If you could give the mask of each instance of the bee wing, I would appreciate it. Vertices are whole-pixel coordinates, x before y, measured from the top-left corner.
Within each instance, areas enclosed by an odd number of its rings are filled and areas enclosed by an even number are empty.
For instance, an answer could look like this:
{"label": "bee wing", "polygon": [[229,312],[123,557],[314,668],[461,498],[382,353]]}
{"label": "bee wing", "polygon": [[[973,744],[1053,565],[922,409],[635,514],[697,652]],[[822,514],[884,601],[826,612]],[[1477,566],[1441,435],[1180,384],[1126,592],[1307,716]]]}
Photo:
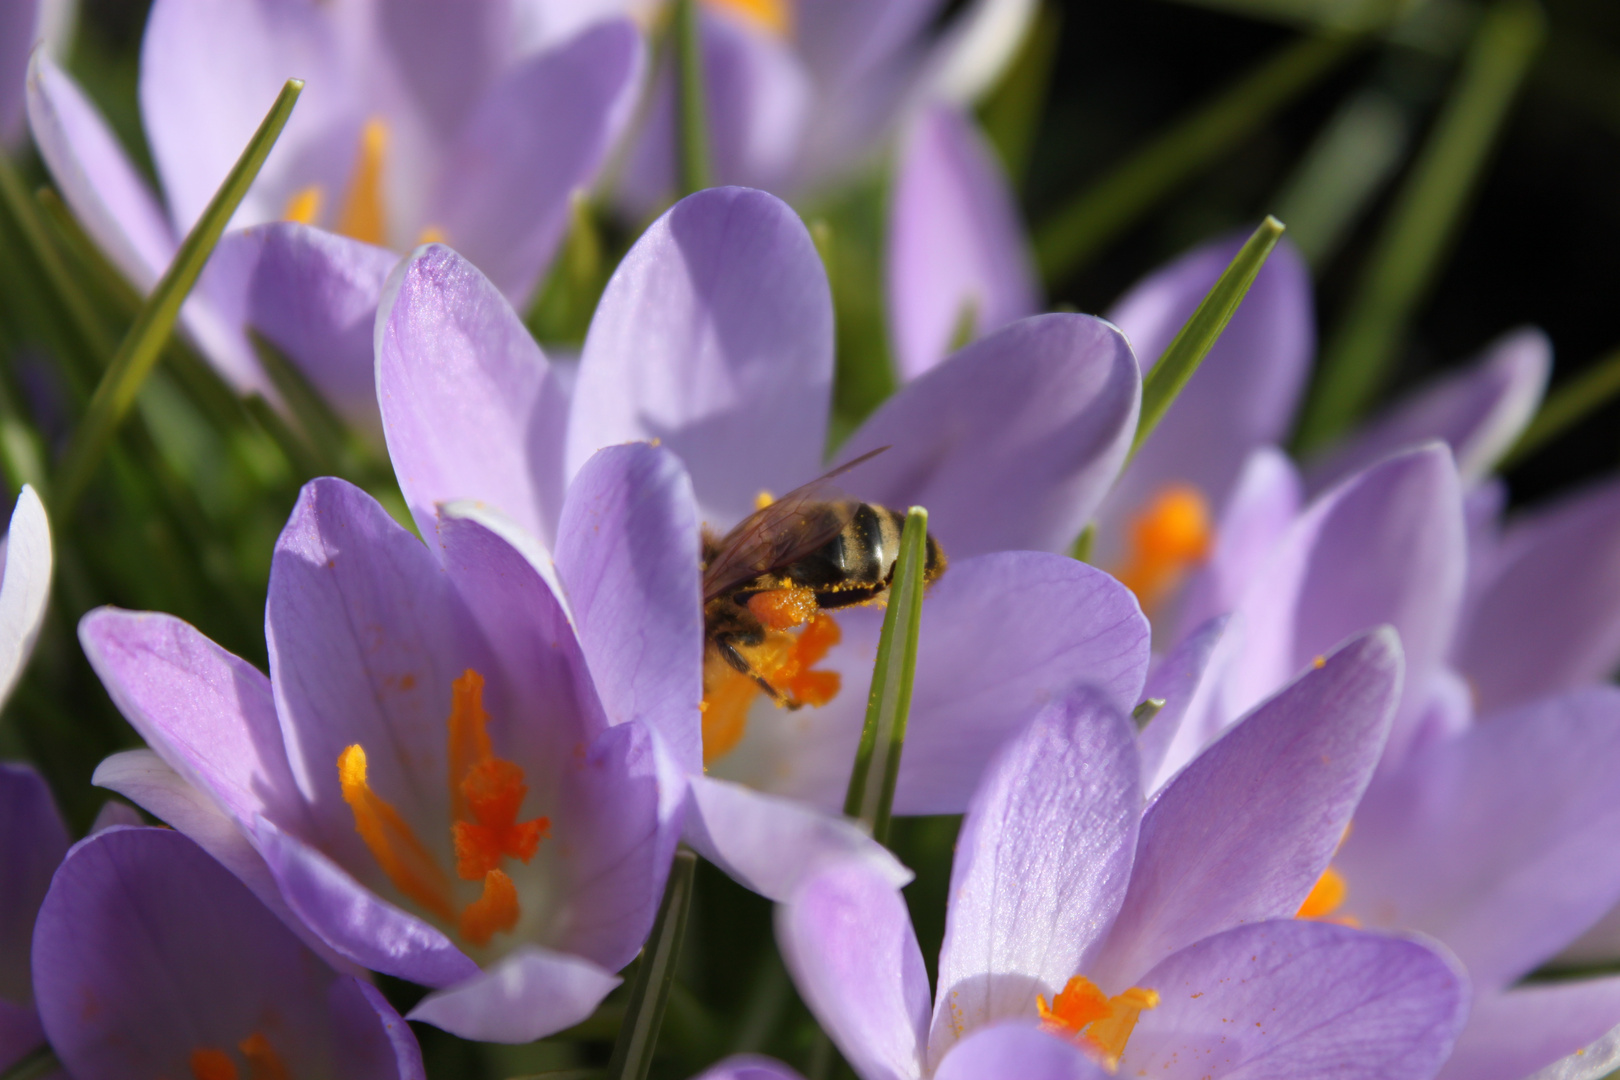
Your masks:
{"label": "bee wing", "polygon": [[832,480],[888,448],[882,446],[790,492],[744,519],[721,540],[717,553],[703,573],[703,593],[705,602],[744,582],[799,559],[835,538],[854,515],[857,504],[843,496]]}

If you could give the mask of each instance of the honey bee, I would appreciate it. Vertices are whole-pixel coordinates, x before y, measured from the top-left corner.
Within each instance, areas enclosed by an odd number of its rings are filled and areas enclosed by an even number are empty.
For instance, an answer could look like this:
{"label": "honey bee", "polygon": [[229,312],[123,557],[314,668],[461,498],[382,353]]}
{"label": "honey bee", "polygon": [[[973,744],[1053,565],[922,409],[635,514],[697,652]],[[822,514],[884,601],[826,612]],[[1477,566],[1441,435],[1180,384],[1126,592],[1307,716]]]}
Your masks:
{"label": "honey bee", "polygon": [[[761,507],[717,541],[706,531],[703,542],[703,592],[707,643],[734,669],[754,680],[774,701],[793,709],[801,703],[785,696],[750,662],[747,651],[764,643],[769,633],[791,629],[811,621],[819,612],[878,601],[889,591],[906,515],[887,507],[861,502],[841,493],[831,481],[889,448],[882,446]],[[931,534],[925,540],[924,584],[935,581],[946,570],[945,554]]]}

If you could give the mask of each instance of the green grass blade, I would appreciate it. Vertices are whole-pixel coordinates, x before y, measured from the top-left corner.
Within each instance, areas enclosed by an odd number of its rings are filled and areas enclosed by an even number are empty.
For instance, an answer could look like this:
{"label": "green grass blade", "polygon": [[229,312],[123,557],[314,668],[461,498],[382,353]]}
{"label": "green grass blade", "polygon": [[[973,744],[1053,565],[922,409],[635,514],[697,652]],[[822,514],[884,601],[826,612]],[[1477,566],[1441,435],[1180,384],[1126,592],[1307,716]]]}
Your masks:
{"label": "green grass blade", "polygon": [[906,730],[915,671],[924,583],[923,570],[926,559],[927,511],[913,506],[906,516],[879,643],[863,730],[845,801],[844,814],[862,821],[881,844],[887,841],[892,805]]}
{"label": "green grass blade", "polygon": [[1140,417],[1130,453],[1133,458],[1222,333],[1284,231],[1283,224],[1269,215],[1246,242],[1144,379]]}
{"label": "green grass blade", "polygon": [[0,1080],[38,1080],[55,1073],[62,1067],[50,1047],[45,1047],[24,1057],[0,1075]]}
{"label": "green grass blade", "polygon": [[182,243],[175,258],[146,301],[108,365],[60,465],[54,513],[64,518],[75,504],[148,374],[161,354],[182,305],[233,214],[250,187],[286,123],[302,89],[302,81],[294,79],[287,82],[266,117],[201,217]]}
{"label": "green grass blade", "polygon": [[710,146],[706,106],[706,85],[697,0],[675,0],[672,30],[677,86],[677,114],[678,170],[680,194],[684,196],[710,186]]}
{"label": "green grass blade", "polygon": [[1482,16],[1453,88],[1393,206],[1359,279],[1340,327],[1327,344],[1299,430],[1298,447],[1303,451],[1319,448],[1343,434],[1373,404],[1389,373],[1413,311],[1427,294],[1522,81],[1544,38],[1546,21],[1535,0],[1498,0]]}
{"label": "green grass blade", "polygon": [[1620,349],[1616,349],[1550,393],[1533,419],[1499,463],[1499,468],[1509,468],[1523,461],[1556,437],[1620,395]]}
{"label": "green grass blade", "polygon": [[696,855],[684,849],[677,852],[669,876],[664,897],[630,989],[628,1001],[607,1073],[618,1080],[643,1080],[648,1075],[674,978],[677,960],[692,899]]}
{"label": "green grass blade", "polygon": [[1038,264],[1047,284],[1057,286],[1117,237],[1134,225],[1160,200],[1254,133],[1266,120],[1353,54],[1366,37],[1349,35],[1310,36],[1283,49],[1208,104],[1191,113],[1127,159],[1036,230],[1034,240]]}
{"label": "green grass blade", "polygon": [[998,153],[1014,188],[1021,187],[1026,175],[1051,86],[1061,36],[1062,12],[1054,3],[1043,3],[1030,24],[1023,41],[1001,80],[979,107],[979,117],[984,133]]}

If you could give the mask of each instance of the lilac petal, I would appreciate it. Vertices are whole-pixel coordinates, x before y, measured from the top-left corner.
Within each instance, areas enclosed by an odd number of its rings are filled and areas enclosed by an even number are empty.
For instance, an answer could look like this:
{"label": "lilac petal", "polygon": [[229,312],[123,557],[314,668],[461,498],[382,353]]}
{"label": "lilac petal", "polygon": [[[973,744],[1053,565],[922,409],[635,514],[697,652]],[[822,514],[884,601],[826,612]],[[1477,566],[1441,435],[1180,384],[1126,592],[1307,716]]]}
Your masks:
{"label": "lilac petal", "polygon": [[952,559],[1005,549],[1066,550],[1087,524],[1122,463],[1136,425],[1141,391],[1136,363],[1123,336],[1109,324],[1088,316],[1058,313],[1021,320],[973,344],[901,389],[860,427],[839,456],[846,460],[885,445],[894,447],[847,477],[847,488],[870,501],[898,508],[921,504],[930,511],[930,527]]}
{"label": "lilac petal", "polygon": [[168,221],[109,128],[82,91],[43,51],[36,49],[28,74],[28,110],[33,138],[67,205],[101,250],[138,290],[150,289],[174,255],[177,243]]}
{"label": "lilac petal", "polygon": [[678,458],[666,449],[636,443],[604,449],[585,462],[569,487],[558,528],[555,562],[610,723],[638,720],[660,733],[684,772],[699,773],[702,767],[700,711],[704,624],[700,583],[699,524],[689,479]]}
{"label": "lilac petal", "polygon": [[1620,1018],[1620,978],[1612,977],[1523,987],[1502,993],[1480,994],[1473,1003],[1469,1021],[1438,1080],[1521,1080],[1539,1068],[1580,1050],[1613,1027]]}
{"label": "lilac petal", "polygon": [[1288,531],[1237,607],[1245,636],[1244,655],[1234,666],[1228,688],[1227,717],[1245,711],[1350,636],[1387,622],[1398,631],[1406,660],[1406,683],[1387,753],[1398,761],[1411,739],[1412,723],[1449,648],[1463,591],[1466,542],[1459,481],[1448,450],[1437,443],[1387,459],[1321,496]]}
{"label": "lilac petal", "polygon": [[116,827],[138,827],[146,824],[138,810],[128,804],[114,800],[106,800],[98,812],[89,829],[90,834]]}
{"label": "lilac petal", "polygon": [[401,1080],[427,1080],[415,1034],[377,988],[358,977],[337,980],[328,992],[329,1006],[340,1025],[363,1029],[366,1037],[340,1040],[333,1047],[333,1055],[337,1059],[334,1074],[345,1078],[377,1074],[397,1077]]}
{"label": "lilac petal", "polygon": [[1042,1031],[1033,1024],[1002,1023],[974,1031],[955,1046],[934,1071],[934,1080],[983,1080],[988,1077],[1016,1077],[1020,1080],[1105,1080],[1110,1075],[1072,1042]]}
{"label": "lilac petal", "polygon": [[450,582],[426,547],[396,522],[366,493],[342,480],[324,478],[306,484],[277,544],[272,563],[266,619],[272,685],[290,766],[310,807],[320,846],[373,887],[388,891],[387,879],[356,832],[353,816],[341,793],[337,761],[349,746],[358,744],[366,750],[369,787],[394,804],[444,866],[450,861],[450,794],[445,761],[452,681],[468,667],[486,671],[487,656],[475,648]]}
{"label": "lilac petal", "polygon": [[776,910],[777,941],[797,989],[827,1033],[862,1080],[920,1080],[930,995],[928,978],[903,897],[881,873],[864,862],[852,861],[831,866],[803,884],[790,901]]}
{"label": "lilac petal", "polygon": [[1481,482],[1534,415],[1545,388],[1552,361],[1552,345],[1541,330],[1525,329],[1512,333],[1489,347],[1479,360],[1462,373],[1443,378],[1417,393],[1359,431],[1351,441],[1309,469],[1312,489],[1321,489],[1394,453],[1436,438],[1451,446],[1465,487]]}
{"label": "lilac petal", "polygon": [[[35,918],[51,880],[71,842],[45,781],[30,766],[0,762],[0,1000],[20,1006],[31,1006],[29,951]],[[6,1057],[9,1042],[0,1033],[0,1060]]]}
{"label": "lilac petal", "polygon": [[[32,1005],[17,1005],[5,1000],[0,1000],[0,1070],[8,1069],[38,1049],[45,1043],[46,1037],[38,1016]],[[26,961],[22,967],[26,973]],[[29,927],[31,938],[32,920]]]}
{"label": "lilac petal", "polygon": [[[1099,514],[1096,555],[1106,567],[1119,558],[1127,518],[1169,483],[1190,483],[1203,493],[1213,508],[1223,506],[1249,453],[1258,446],[1280,441],[1287,433],[1314,348],[1314,321],[1309,270],[1286,238],[1273,252],[1222,335],[1131,464]],[[1115,304],[1107,317],[1125,332],[1146,374],[1236,254],[1245,237],[1231,236],[1194,250],[1141,282]]]}
{"label": "lilac petal", "polygon": [[221,240],[209,262],[204,283],[220,308],[239,323],[251,325],[290,359],[328,403],[367,434],[381,434],[373,356],[373,332],[379,298],[398,256],[387,250],[298,223],[275,222],[228,234]]}
{"label": "lilac petal", "polygon": [[165,614],[128,612],[106,606],[89,613],[80,621],[79,639],[89,661],[123,715],[171,769],[208,796],[233,820],[244,827],[260,812],[295,830],[307,828],[300,792],[289,767],[269,682],[256,668],[213,643],[188,624]]}
{"label": "lilac petal", "polygon": [[1445,1059],[1468,1012],[1465,980],[1442,955],[1419,943],[1307,920],[1281,920],[1241,926],[1202,941],[1171,956],[1142,977],[1140,985],[1158,991],[1160,1005],[1143,1013],[1121,1061],[1121,1073],[1252,1080],[1289,1077],[1332,1077],[1347,1080],[1428,1080]]}
{"label": "lilac petal", "polygon": [[920,113],[904,143],[890,204],[887,280],[891,331],[900,378],[908,381],[937,364],[952,349],[954,337],[967,319],[972,339],[1036,312],[1039,302],[1031,258],[1005,176],[982,137],[961,113],[940,103]]}
{"label": "lilac petal", "polygon": [[407,1019],[429,1023],[466,1039],[490,1042],[525,1043],[565,1029],[586,1019],[621,979],[580,957],[525,944],[479,974],[452,987],[430,994],[407,1014]]}
{"label": "lilac petal", "polygon": [[752,1055],[740,1055],[727,1058],[702,1073],[694,1080],[803,1080],[798,1073],[780,1062]]}
{"label": "lilac petal", "polygon": [[831,87],[847,83],[888,64],[911,43],[943,5],[941,0],[823,0],[817,3],[796,5],[794,31],[798,48],[812,67],[818,82]]}
{"label": "lilac petal", "polygon": [[763,192],[734,188],[704,190],[681,201],[647,230],[617,269],[597,309],[582,355],[567,436],[567,473],[572,477],[599,448],[623,441],[658,439],[680,456],[691,474],[702,519],[722,530],[751,512],[761,489],[781,494],[820,473],[833,364],[832,310],[823,267],[803,223],[787,205]]}
{"label": "lilac petal", "polygon": [[1379,759],[1399,692],[1402,661],[1397,635],[1386,627],[1356,639],[1230,729],[1167,785],[1143,816],[1136,860],[1121,912],[1094,967],[1096,979],[1110,986],[1128,986],[1149,968],[1183,947],[1239,924],[1294,916],[1329,863]]}
{"label": "lilac petal", "polygon": [[1001,1020],[1034,1015],[1036,994],[1055,994],[1074,975],[1085,969],[1124,900],[1136,843],[1141,799],[1132,728],[1112,702],[1088,688],[1046,708],[996,757],[974,797],[962,826],[953,863],[945,935],[939,962],[939,990],[929,1043],[929,1060],[937,1065],[965,1031]]}
{"label": "lilac petal", "polygon": [[502,0],[467,0],[450,6],[430,0],[394,0],[378,7],[375,31],[379,45],[388,52],[394,74],[400,79],[411,106],[420,113],[440,142],[446,142],[466,123],[494,74],[506,68],[513,52],[513,5]]}
{"label": "lilac petal", "polygon": [[8,698],[32,653],[49,599],[52,564],[51,532],[44,507],[33,488],[25,483],[19,492],[3,544],[3,569],[0,573],[0,703]]}
{"label": "lilac petal", "polygon": [[1616,1025],[1601,1037],[1581,1049],[1538,1070],[1525,1080],[1601,1080],[1611,1074],[1620,1064],[1620,1025]]}
{"label": "lilac petal", "polygon": [[433,535],[437,504],[460,499],[482,499],[543,541],[550,542],[563,491],[562,452],[566,397],[544,355],[505,298],[472,264],[441,244],[421,248],[391,274],[378,313],[376,355],[377,391],[389,453],[402,491],[424,538]]}
{"label": "lilac petal", "polygon": [[1486,718],[1463,736],[1420,753],[1369,789],[1336,864],[1350,886],[1346,909],[1370,927],[1418,930],[1436,937],[1458,954],[1482,994],[1503,987],[1564,947],[1620,899],[1620,868],[1609,854],[1620,822],[1620,806],[1613,797],[1613,778],[1620,769],[1620,689],[1590,688]]}
{"label": "lilac petal", "polygon": [[571,193],[589,186],[628,119],[645,55],[639,31],[626,19],[597,24],[562,46],[529,59],[506,72],[476,107],[450,149],[429,219],[515,303],[525,302],[551,258],[568,222]]}
{"label": "lilac petal", "polygon": [[766,794],[739,784],[695,774],[690,777],[685,838],[697,851],[742,885],[771,900],[787,903],[802,882],[829,864],[852,860],[865,862],[895,889],[905,886],[914,876],[883,847],[850,820],[814,809],[798,801]]}
{"label": "lilac petal", "polygon": [[255,824],[253,836],[288,906],[312,931],[345,958],[368,969],[433,987],[452,986],[476,975],[480,969],[434,926],[379,897],[323,853],[261,818]]}
{"label": "lilac petal", "polygon": [[189,1074],[190,1053],[204,1046],[228,1051],[254,1032],[265,1036],[293,1076],[333,1074],[332,1047],[373,1042],[394,1051],[351,1057],[349,1065],[370,1061],[371,1068],[344,1072],[356,1078],[421,1076],[419,1061],[397,1033],[398,1017],[378,998],[368,1011],[332,1007],[334,985],[348,981],[320,962],[236,880],[184,837],[166,829],[112,829],[82,842],[69,853],[46,898],[34,936],[34,975],[41,1015],[55,1051],[73,1077],[90,1079]]}
{"label": "lilac petal", "polygon": [[38,39],[41,0],[16,0],[0,8],[0,143],[13,153],[21,148],[21,141],[26,132],[25,81],[30,55]]}
{"label": "lilac petal", "polygon": [[1136,739],[1144,792],[1150,797],[1209,741],[1185,731],[1189,716],[1196,717],[1207,708],[1207,701],[1233,651],[1232,640],[1238,635],[1227,632],[1231,621],[1227,616],[1217,616],[1189,634],[1152,670],[1142,695],[1144,701],[1160,700],[1162,705]]}
{"label": "lilac petal", "polygon": [[1470,679],[1482,714],[1608,678],[1620,663],[1620,483],[1607,483],[1530,514],[1511,525],[1489,558],[1489,567],[1461,627],[1455,654],[1457,667]]}
{"label": "lilac petal", "polygon": [[965,104],[977,102],[996,86],[1018,54],[1029,33],[1038,9],[1037,0],[973,0],[963,6],[929,47],[927,84],[931,90],[949,100]]}

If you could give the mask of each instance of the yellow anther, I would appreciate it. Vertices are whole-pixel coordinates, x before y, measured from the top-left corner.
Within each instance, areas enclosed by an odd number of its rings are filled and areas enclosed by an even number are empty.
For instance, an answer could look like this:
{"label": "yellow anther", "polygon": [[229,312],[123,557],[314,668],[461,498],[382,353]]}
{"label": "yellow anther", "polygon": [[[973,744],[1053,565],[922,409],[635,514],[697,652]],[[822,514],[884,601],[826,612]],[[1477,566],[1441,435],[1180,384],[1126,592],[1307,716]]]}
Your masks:
{"label": "yellow anther", "polygon": [[337,231],[360,241],[376,245],[386,245],[387,233],[383,186],[384,162],[389,133],[386,123],[378,117],[367,122],[362,131],[358,156],[337,225]]}
{"label": "yellow anther", "polygon": [[284,220],[308,225],[316,223],[323,200],[323,193],[320,185],[310,185],[299,190],[290,197],[285,205],[282,216]]}
{"label": "yellow anther", "polygon": [[762,489],[755,497],[754,504],[756,510],[762,510],[772,505],[775,501],[773,496],[770,491]]}
{"label": "yellow anther", "polygon": [[429,225],[422,230],[417,239],[417,246],[434,243],[448,243],[448,235],[441,227],[434,225]]}
{"label": "yellow anther", "polygon": [[1116,1068],[1142,1011],[1154,1008],[1159,1004],[1159,995],[1151,989],[1132,987],[1113,997],[1108,997],[1084,975],[1071,978],[1049,1007],[1043,994],[1037,997],[1037,1012],[1045,1028],[1069,1038],[1088,1051],[1110,1072]]}
{"label": "yellow anther", "polygon": [[1330,866],[1323,873],[1316,883],[1298,911],[1296,917],[1304,919],[1321,919],[1331,915],[1342,905],[1347,894],[1347,884],[1342,875]]}
{"label": "yellow anther", "polygon": [[792,30],[791,0],[705,0],[711,7],[733,13],[775,35],[786,37]]}
{"label": "yellow anther", "polygon": [[454,918],[454,910],[450,902],[450,881],[433,856],[393,806],[369,788],[366,752],[356,743],[346,748],[337,759],[342,796],[353,812],[356,829],[380,867],[399,891],[434,914],[448,921]]}
{"label": "yellow anther", "polygon": [[1115,574],[1118,580],[1133,591],[1144,609],[1151,612],[1180,581],[1187,569],[1207,558],[1212,541],[1213,529],[1206,500],[1197,488],[1185,484],[1176,484],[1164,488],[1132,519],[1129,532],[1129,554]]}
{"label": "yellow anther", "polygon": [[1314,656],[1312,663],[1313,669],[1321,669],[1325,667],[1327,662],[1326,657],[1322,655]]}

